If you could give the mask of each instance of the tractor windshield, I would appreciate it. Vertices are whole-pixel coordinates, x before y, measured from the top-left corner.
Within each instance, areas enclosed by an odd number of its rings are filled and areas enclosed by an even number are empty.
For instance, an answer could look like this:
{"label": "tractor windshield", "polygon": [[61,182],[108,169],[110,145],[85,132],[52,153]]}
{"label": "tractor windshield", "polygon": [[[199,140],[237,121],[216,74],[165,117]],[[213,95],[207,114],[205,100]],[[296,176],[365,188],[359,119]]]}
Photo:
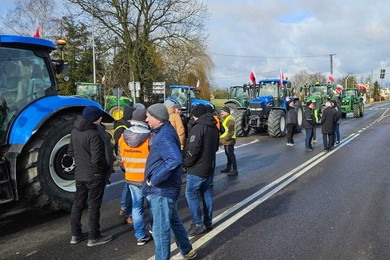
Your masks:
{"label": "tractor windshield", "polygon": [[278,82],[272,82],[268,83],[261,83],[259,92],[259,96],[267,96],[269,95],[273,97],[277,97],[278,95]]}
{"label": "tractor windshield", "polygon": [[[171,90],[170,97],[175,99],[180,102],[181,106],[186,106],[187,94],[188,89],[186,88],[172,88]],[[191,94],[191,98],[195,98],[195,96],[193,92],[189,93]],[[193,94],[194,97],[192,97]]]}
{"label": "tractor windshield", "polygon": [[26,105],[39,98],[45,96],[45,90],[53,85],[49,72],[43,59],[35,55],[33,51],[22,49],[17,49],[4,47],[0,47],[0,144],[4,144],[6,141],[6,134],[11,123],[21,109],[23,109]]}
{"label": "tractor windshield", "polygon": [[232,87],[230,93],[230,98],[233,99],[245,100],[249,98],[248,91],[244,91],[244,87],[240,86],[234,86],[236,87]]}
{"label": "tractor windshield", "polygon": [[312,86],[310,90],[310,94],[313,95],[326,95],[327,93],[327,88],[328,90],[327,86]]}
{"label": "tractor windshield", "polygon": [[346,90],[345,95],[346,96],[351,96],[355,95],[355,90],[351,89],[352,90]]}

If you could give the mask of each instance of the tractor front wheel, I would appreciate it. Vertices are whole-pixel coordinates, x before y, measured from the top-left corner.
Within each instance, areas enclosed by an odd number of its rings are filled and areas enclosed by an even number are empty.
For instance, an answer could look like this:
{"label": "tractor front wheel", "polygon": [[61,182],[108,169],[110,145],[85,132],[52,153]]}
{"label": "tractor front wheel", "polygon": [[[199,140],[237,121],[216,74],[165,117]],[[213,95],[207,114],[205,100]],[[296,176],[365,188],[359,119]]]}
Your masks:
{"label": "tractor front wheel", "polygon": [[268,134],[272,137],[281,137],[285,135],[286,133],[286,115],[284,111],[282,110],[276,110],[276,109],[270,111],[268,121]]}
{"label": "tractor front wheel", "polygon": [[108,112],[115,120],[118,120],[122,118],[124,113],[124,107],[120,106],[114,106],[110,108]]}

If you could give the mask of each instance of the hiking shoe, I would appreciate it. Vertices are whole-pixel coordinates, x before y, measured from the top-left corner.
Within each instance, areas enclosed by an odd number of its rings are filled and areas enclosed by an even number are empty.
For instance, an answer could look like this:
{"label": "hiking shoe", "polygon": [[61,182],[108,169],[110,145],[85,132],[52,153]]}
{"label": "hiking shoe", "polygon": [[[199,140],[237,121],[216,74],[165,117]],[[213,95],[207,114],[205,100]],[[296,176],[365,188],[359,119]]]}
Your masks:
{"label": "hiking shoe", "polygon": [[107,236],[103,236],[101,234],[98,238],[94,239],[89,239],[87,245],[89,247],[91,247],[105,244],[113,240],[113,237],[111,235]]}
{"label": "hiking shoe", "polygon": [[137,244],[138,246],[142,246],[146,244],[151,238],[149,235],[145,235],[145,237],[143,238],[137,239]]}
{"label": "hiking shoe", "polygon": [[71,239],[70,244],[73,245],[77,244],[87,239],[88,238],[88,234],[86,233],[81,233],[83,234],[72,236]]}
{"label": "hiking shoe", "polygon": [[226,168],[224,169],[223,169],[219,172],[224,173],[229,173],[230,171],[230,169]]}
{"label": "hiking shoe", "polygon": [[183,259],[194,259],[197,255],[196,251],[192,248],[187,254],[183,255]]}
{"label": "hiking shoe", "polygon": [[191,226],[189,230],[188,231],[188,235],[190,236],[194,236],[204,233],[206,231],[204,227],[202,226],[204,225],[198,224],[200,225],[192,224],[191,225]]}
{"label": "hiking shoe", "polygon": [[229,176],[233,176],[238,175],[238,171],[237,170],[233,170],[228,173],[226,174]]}

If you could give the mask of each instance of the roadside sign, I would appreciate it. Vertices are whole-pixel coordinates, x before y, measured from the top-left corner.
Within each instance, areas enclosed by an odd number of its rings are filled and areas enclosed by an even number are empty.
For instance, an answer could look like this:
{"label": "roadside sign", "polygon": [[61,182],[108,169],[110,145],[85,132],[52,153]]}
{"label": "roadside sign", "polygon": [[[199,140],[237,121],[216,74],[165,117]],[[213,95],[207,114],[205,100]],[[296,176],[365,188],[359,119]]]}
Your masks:
{"label": "roadside sign", "polygon": [[153,82],[152,91],[153,94],[164,94],[165,92],[165,82]]}

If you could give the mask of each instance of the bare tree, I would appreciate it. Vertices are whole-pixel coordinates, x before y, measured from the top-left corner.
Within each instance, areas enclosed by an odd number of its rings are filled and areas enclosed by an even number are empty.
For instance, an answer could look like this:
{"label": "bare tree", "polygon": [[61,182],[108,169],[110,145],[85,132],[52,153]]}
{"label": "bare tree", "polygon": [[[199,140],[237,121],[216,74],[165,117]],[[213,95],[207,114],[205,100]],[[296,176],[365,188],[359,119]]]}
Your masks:
{"label": "bare tree", "polygon": [[[141,96],[146,92],[150,92],[151,81],[156,80],[154,75],[159,65],[154,58],[159,55],[155,52],[163,52],[168,48],[182,44],[189,43],[203,38],[205,26],[204,22],[208,15],[206,6],[202,0],[172,0],[168,1],[148,0],[68,0],[69,2],[77,5],[81,10],[93,16],[97,22],[96,26],[112,32],[112,36],[116,36],[123,45],[126,57],[126,63],[129,69],[128,81],[141,81]],[[112,42],[112,38],[107,40]]]}
{"label": "bare tree", "polygon": [[46,38],[55,39],[60,27],[60,19],[58,19],[59,15],[56,15],[56,6],[55,1],[49,0],[15,0],[15,9],[9,11],[5,16],[1,18],[2,24],[10,31],[16,34],[21,35],[33,36],[38,26],[38,24],[41,30],[42,37]]}

